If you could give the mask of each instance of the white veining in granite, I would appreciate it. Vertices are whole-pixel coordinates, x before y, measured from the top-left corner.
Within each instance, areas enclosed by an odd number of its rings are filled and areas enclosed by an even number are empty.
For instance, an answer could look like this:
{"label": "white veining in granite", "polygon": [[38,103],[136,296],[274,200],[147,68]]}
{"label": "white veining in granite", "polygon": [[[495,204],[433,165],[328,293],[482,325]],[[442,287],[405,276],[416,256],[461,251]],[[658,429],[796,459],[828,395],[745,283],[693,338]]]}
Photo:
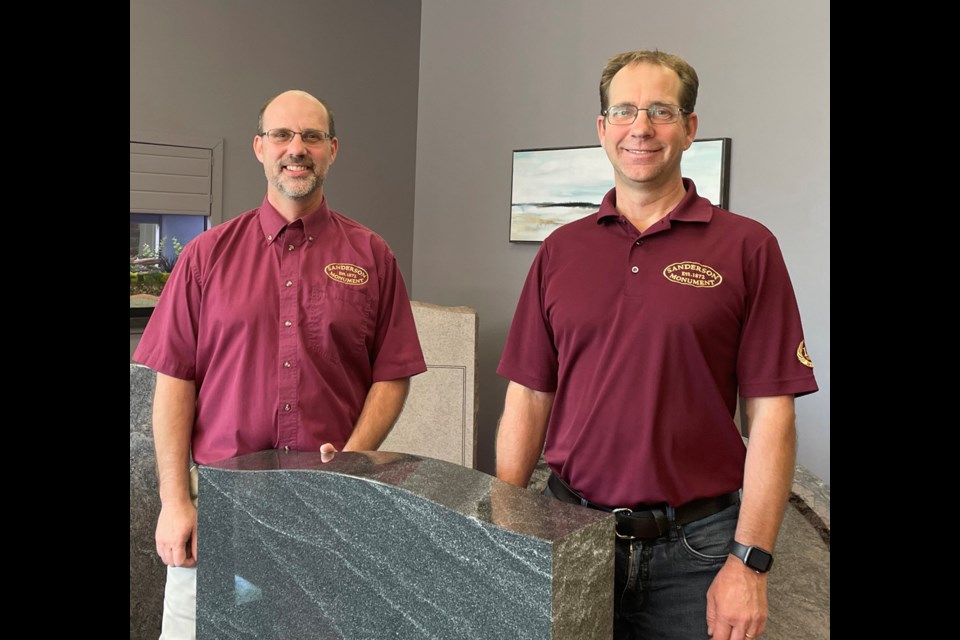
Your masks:
{"label": "white veining in granite", "polygon": [[[324,465],[319,454],[266,452],[201,467],[199,506],[198,639],[223,638],[436,638],[599,639],[611,637],[612,599],[612,516],[535,495],[482,473],[449,462],[390,452],[341,453]],[[241,599],[237,584],[253,585],[261,597]]]}

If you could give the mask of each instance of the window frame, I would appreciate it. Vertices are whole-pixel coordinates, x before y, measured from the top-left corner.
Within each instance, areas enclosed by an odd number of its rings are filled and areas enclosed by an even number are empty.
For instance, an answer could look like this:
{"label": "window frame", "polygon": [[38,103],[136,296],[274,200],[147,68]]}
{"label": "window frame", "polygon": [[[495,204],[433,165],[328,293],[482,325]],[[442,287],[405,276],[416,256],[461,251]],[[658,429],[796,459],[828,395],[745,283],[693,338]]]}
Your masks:
{"label": "window frame", "polygon": [[[134,207],[133,171],[132,162],[134,153],[132,145],[157,145],[157,147],[194,149],[208,152],[211,164],[210,169],[209,204],[206,214],[207,221],[206,228],[209,229],[223,222],[223,139],[179,134],[160,133],[131,129],[130,135],[131,149],[131,202],[129,213],[134,214],[138,213],[166,215],[198,215],[199,211],[178,211],[174,210],[154,211],[140,206]],[[134,307],[130,306],[130,318],[149,318],[154,307]]]}

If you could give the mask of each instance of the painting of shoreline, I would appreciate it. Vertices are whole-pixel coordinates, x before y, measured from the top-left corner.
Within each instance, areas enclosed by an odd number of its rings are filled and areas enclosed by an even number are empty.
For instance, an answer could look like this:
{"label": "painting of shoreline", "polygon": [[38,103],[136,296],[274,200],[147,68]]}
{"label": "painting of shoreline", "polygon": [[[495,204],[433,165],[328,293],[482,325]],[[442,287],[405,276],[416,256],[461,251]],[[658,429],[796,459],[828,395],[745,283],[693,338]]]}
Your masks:
{"label": "painting of shoreline", "polygon": [[[596,212],[603,197],[614,185],[612,168],[602,147],[597,146],[547,149],[517,150],[513,152],[513,176],[511,201],[510,242],[540,242],[557,227]],[[684,153],[681,164],[682,175],[692,178],[699,194],[722,207],[726,207],[728,181],[729,138],[698,140]]]}

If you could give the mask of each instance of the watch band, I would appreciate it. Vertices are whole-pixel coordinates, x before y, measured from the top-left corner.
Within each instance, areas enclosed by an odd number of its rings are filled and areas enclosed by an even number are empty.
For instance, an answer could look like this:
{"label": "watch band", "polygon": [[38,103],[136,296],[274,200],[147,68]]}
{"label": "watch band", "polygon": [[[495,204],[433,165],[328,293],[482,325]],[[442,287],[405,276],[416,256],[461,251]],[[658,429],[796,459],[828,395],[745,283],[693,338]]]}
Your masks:
{"label": "watch band", "polygon": [[740,559],[748,567],[759,573],[764,573],[769,571],[773,564],[773,557],[772,553],[759,547],[744,545],[734,540],[731,546],[730,553]]}

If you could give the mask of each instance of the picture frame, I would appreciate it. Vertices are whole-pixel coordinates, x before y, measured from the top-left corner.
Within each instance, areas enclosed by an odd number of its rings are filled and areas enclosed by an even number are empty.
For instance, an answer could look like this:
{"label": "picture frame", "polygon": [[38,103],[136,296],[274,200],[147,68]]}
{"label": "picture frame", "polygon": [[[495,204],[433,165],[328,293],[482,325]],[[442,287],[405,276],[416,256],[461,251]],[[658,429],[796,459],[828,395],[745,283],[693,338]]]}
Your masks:
{"label": "picture frame", "polygon": [[[604,196],[614,185],[613,171],[606,153],[600,145],[514,150],[512,161],[511,207],[509,242],[541,242],[557,227],[597,212]],[[706,138],[695,140],[689,149],[684,152],[681,162],[681,174],[692,179],[699,194],[724,209],[729,208],[729,169],[732,138]]]}

